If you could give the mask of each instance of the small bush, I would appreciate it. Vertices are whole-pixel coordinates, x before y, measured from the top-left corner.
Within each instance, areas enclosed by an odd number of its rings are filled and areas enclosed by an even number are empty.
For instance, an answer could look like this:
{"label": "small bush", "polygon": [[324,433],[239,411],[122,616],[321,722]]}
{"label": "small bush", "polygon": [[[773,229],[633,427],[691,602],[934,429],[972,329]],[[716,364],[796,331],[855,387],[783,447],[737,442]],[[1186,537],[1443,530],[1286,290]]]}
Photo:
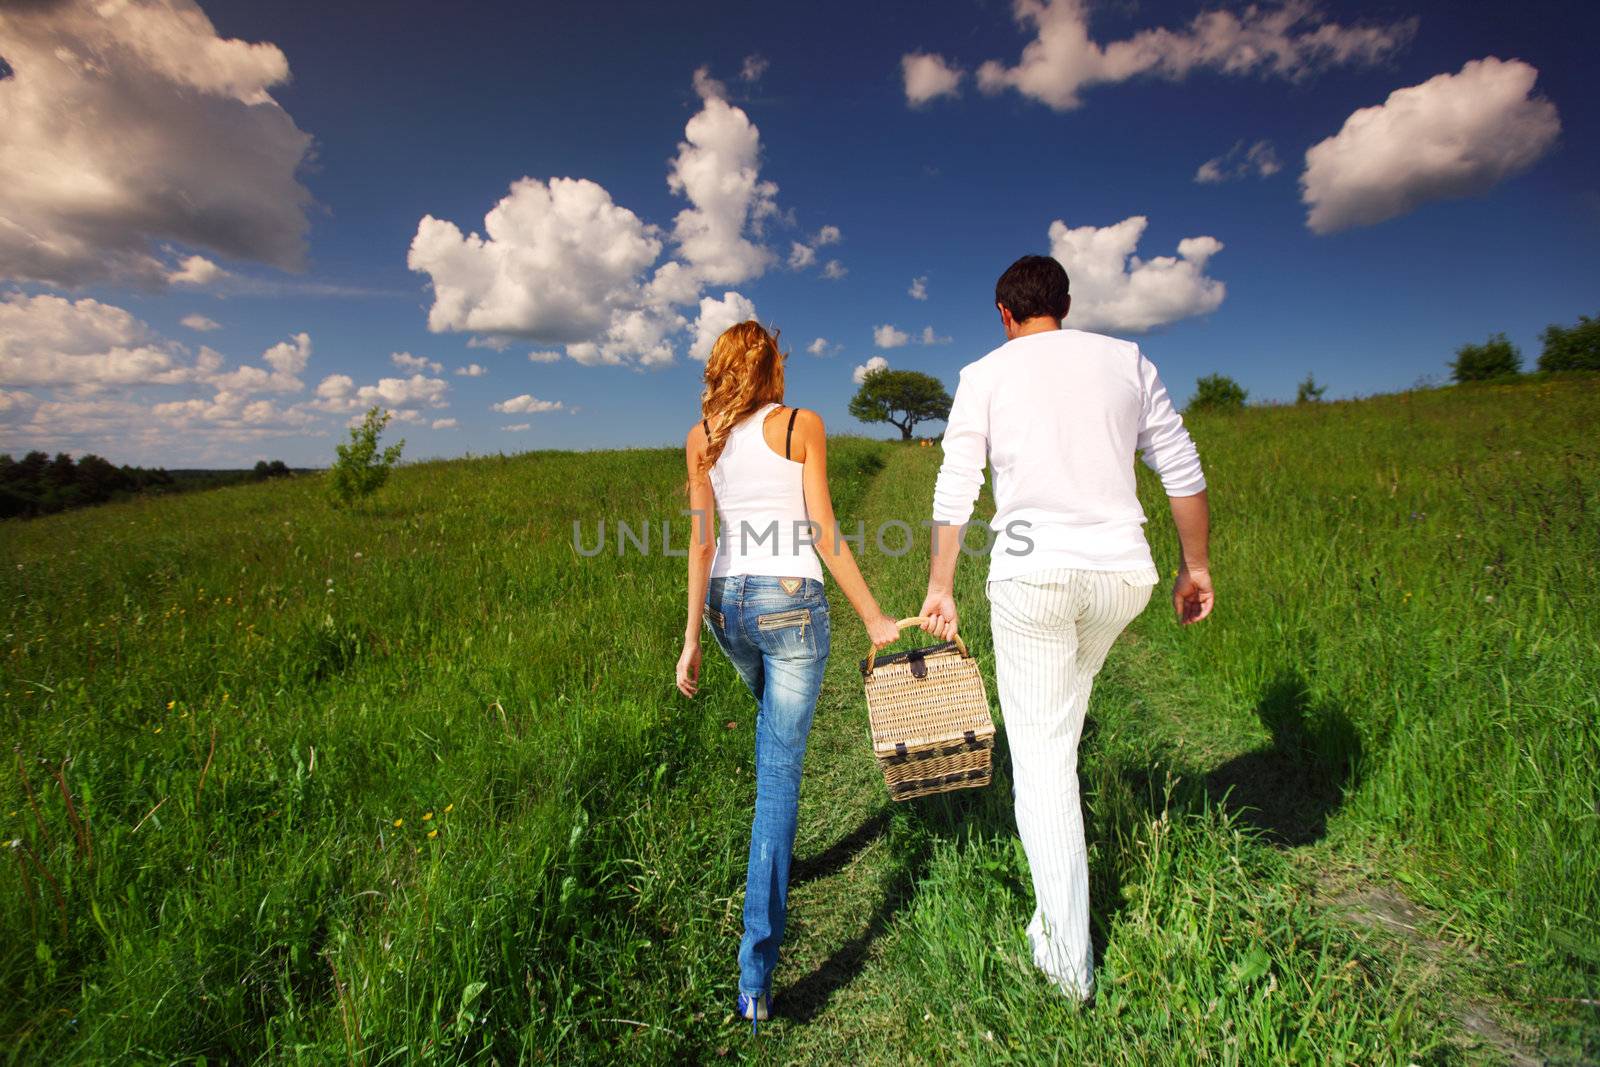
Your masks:
{"label": "small bush", "polygon": [[1543,349],[1537,365],[1539,370],[1546,372],[1584,370],[1592,371],[1600,370],[1600,320],[1580,315],[1579,323],[1569,328],[1551,324],[1542,333]]}
{"label": "small bush", "polygon": [[1450,365],[1453,379],[1457,382],[1489,381],[1514,377],[1521,372],[1521,352],[1501,333],[1493,334],[1484,344],[1466,344],[1457,350],[1455,361]]}
{"label": "small bush", "polygon": [[1307,377],[1298,385],[1295,404],[1303,404],[1320,402],[1326,390],[1326,386],[1317,383],[1312,374],[1308,373]]}
{"label": "small bush", "polygon": [[350,444],[336,446],[337,458],[329,471],[329,492],[335,506],[347,506],[373,493],[386,482],[392,468],[398,462],[405,442],[401,440],[378,454],[378,438],[389,422],[391,414],[375,406],[367,411],[361,424],[350,429]]}
{"label": "small bush", "polygon": [[1230,377],[1218,374],[1198,378],[1196,391],[1188,404],[1187,411],[1236,411],[1243,408],[1248,394],[1246,390]]}

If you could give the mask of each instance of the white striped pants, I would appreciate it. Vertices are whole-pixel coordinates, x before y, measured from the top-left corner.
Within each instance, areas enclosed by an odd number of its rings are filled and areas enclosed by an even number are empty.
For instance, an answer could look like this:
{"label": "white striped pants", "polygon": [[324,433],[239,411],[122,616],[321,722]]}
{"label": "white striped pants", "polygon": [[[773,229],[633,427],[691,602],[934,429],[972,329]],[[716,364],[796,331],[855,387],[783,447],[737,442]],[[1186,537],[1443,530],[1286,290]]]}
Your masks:
{"label": "white striped pants", "polygon": [[1027,929],[1035,964],[1070,995],[1086,999],[1093,991],[1093,950],[1090,942],[1087,857],[1077,775],[1077,750],[1093,682],[1118,634],[1147,606],[1157,575],[1153,568],[1116,572],[1056,568],[989,583],[997,684],[1013,769],[1016,821],[1032,874],[1037,906]]}

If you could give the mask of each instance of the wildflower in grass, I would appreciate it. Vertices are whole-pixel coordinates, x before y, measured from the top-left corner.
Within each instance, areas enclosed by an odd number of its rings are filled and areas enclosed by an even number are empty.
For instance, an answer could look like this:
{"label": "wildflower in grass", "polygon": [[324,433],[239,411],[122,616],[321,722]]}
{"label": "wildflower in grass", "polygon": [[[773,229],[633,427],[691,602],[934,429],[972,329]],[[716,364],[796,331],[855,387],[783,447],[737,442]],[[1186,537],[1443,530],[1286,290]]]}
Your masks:
{"label": "wildflower in grass", "polygon": [[393,820],[393,826],[397,828],[404,826],[404,818],[397,818]]}
{"label": "wildflower in grass", "polygon": [[160,734],[162,731],[162,727],[158,725],[154,727],[153,733]]}
{"label": "wildflower in grass", "polygon": [[425,813],[422,819],[425,822],[431,821],[434,817],[434,813],[431,811]]}
{"label": "wildflower in grass", "polygon": [[438,829],[433,829],[428,832],[427,837],[432,840],[438,836]]}
{"label": "wildflower in grass", "polygon": [[169,711],[175,709],[175,700],[169,700],[166,706]]}
{"label": "wildflower in grass", "polygon": [[446,805],[442,812],[445,814],[449,814],[453,809],[455,804],[451,803]]}

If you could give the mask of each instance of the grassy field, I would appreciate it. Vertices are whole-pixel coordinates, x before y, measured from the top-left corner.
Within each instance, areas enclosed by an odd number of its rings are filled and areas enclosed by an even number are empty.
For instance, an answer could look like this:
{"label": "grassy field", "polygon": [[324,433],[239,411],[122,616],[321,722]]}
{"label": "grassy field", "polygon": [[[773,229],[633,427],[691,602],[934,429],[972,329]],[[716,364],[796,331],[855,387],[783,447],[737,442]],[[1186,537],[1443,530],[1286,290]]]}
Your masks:
{"label": "grassy field", "polygon": [[[1027,966],[1028,880],[1011,816],[1005,758],[990,790],[894,805],[868,755],[857,672],[864,637],[842,601],[807,768],[789,940],[777,983],[778,1019],[755,1040],[729,1017],[750,806],[752,706],[730,668],[710,646],[701,698],[685,702],[673,691],[683,560],[618,550],[614,520],[678,526],[682,467],[676,452],[543,453],[406,467],[365,512],[331,512],[310,478],[2,524],[0,705],[16,744],[0,802],[11,859],[0,869],[0,1045],[11,1062],[531,1062],[744,1059],[808,1062],[1364,1063],[1593,1062],[1600,1052],[1600,824],[1600,382],[1582,377],[1193,419],[1212,486],[1219,613],[1203,626],[1179,631],[1160,596],[1115,649],[1096,692],[1082,757],[1102,989],[1091,1009],[1067,1006]],[[921,523],[939,452],[844,438],[830,448],[841,517]],[[874,550],[863,564],[887,611],[915,611],[926,558]],[[982,561],[966,560],[957,581],[964,631],[990,670]],[[1176,551],[1156,484],[1143,479],[1158,565],[1170,573]],[[590,548],[605,517],[608,549],[588,559],[573,551],[574,522]]]}

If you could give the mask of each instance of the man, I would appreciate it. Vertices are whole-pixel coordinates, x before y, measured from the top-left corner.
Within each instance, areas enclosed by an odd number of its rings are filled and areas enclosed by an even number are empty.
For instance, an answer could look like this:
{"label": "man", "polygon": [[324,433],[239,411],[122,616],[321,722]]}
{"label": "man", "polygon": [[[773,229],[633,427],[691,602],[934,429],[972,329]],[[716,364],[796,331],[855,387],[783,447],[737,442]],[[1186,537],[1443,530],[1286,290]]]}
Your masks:
{"label": "man", "polygon": [[935,487],[933,550],[923,629],[948,641],[957,628],[953,584],[962,535],[981,486],[986,459],[993,469],[996,509],[988,586],[999,696],[1011,750],[1018,829],[1031,867],[1037,907],[1027,929],[1036,965],[1070,995],[1087,1000],[1093,990],[1086,852],[1077,781],[1077,750],[1092,683],[1118,633],[1145,608],[1158,577],[1142,528],[1145,518],[1135,493],[1134,452],[1162,478],[1183,551],[1172,600],[1181,624],[1205,619],[1215,603],[1208,567],[1208,503],[1198,454],[1153,365],[1132,342],[1062,327],[1070,307],[1068,274],[1054,258],[1027,255],[1010,266],[997,282],[995,298],[1007,342],[963,369],[943,439],[944,461]]}

